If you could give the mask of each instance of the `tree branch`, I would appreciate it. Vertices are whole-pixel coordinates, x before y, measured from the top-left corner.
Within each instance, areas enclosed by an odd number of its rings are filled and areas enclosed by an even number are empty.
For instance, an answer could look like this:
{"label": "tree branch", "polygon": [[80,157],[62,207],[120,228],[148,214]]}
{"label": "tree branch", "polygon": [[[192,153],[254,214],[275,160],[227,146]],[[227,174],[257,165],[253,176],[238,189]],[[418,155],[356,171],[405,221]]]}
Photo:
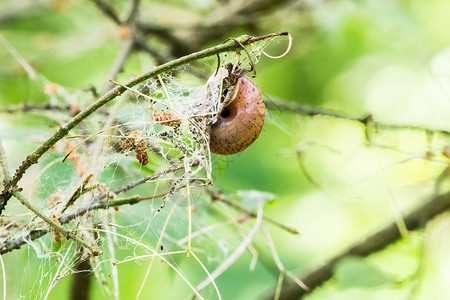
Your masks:
{"label": "tree branch", "polygon": [[[221,191],[211,189],[210,187],[205,189],[210,196],[213,201],[219,201],[224,203],[244,213],[248,216],[255,219],[258,215],[254,212],[249,210],[241,205],[235,200],[227,197],[223,195]],[[292,234],[296,235],[300,234],[297,229],[286,225],[279,222],[273,219],[263,215],[262,218],[263,220],[272,224]]]}
{"label": "tree branch", "polygon": [[82,246],[90,250],[94,256],[102,255],[104,253],[99,249],[97,249],[89,245],[78,237],[71,231],[63,227],[62,224],[58,224],[57,222],[50,218],[44,215],[36,208],[27,201],[24,198],[18,191],[14,191],[13,194],[20,202],[37,216],[40,218],[52,228],[57,231],[63,235],[68,239],[71,239]]}
{"label": "tree branch", "polygon": [[139,11],[139,8],[140,0],[132,0],[132,6],[130,10],[129,14],[126,19],[125,23],[132,23],[134,19],[136,19],[138,15]]}
{"label": "tree branch", "polygon": [[[201,24],[181,26],[173,30],[163,28],[153,25],[139,23],[140,28],[145,28],[167,42],[171,44],[171,54],[176,57],[189,53],[215,39],[221,38],[229,32],[231,32],[240,26],[245,25],[251,28],[256,22],[258,16],[266,16],[269,12],[271,13],[278,8],[291,2],[293,0],[248,0],[239,3],[238,6],[236,1],[230,1],[226,4],[219,4],[205,16],[203,16]],[[183,42],[188,40],[189,43]]]}
{"label": "tree branch", "polygon": [[[102,209],[107,209],[112,207],[116,207],[124,205],[132,205],[145,200],[153,199],[165,196],[169,192],[164,192],[162,193],[141,197],[137,195],[129,197],[114,200],[110,198],[108,201],[103,201],[108,197],[105,195],[99,196],[90,204],[76,209],[70,213],[66,213],[59,217],[60,224],[63,225],[73,220],[78,217],[82,216],[91,211]],[[50,228],[40,228],[24,232],[19,236],[13,239],[6,241],[2,244],[0,244],[0,254],[3,254],[19,248],[29,240],[35,240],[50,232]],[[179,164],[170,167],[164,170],[147,176],[125,185],[113,191],[112,194],[118,195],[119,194],[129,190],[139,185],[164,175],[178,170],[184,168],[184,164]],[[198,160],[192,161],[192,166],[199,164]],[[2,161],[2,166],[5,166],[3,160]],[[4,157],[0,155],[0,159]],[[1,151],[4,148],[0,148]]]}
{"label": "tree branch", "polygon": [[[162,193],[146,196],[139,196],[137,195],[119,199],[110,199],[107,201],[101,201],[107,197],[100,197],[96,199],[94,203],[80,207],[69,213],[63,214],[59,219],[61,226],[89,212],[96,210],[122,206],[123,205],[133,205],[146,200],[159,198],[168,194],[170,192],[162,192]],[[29,240],[34,240],[41,237],[50,232],[50,229],[46,228],[40,228],[23,233],[19,236],[0,244],[0,254],[3,254],[19,248]],[[249,216],[249,217],[256,218],[257,214],[243,207],[233,200],[225,196],[219,191],[207,189],[206,190],[213,200],[219,201],[237,209]],[[163,175],[180,169],[182,165],[177,165],[158,173],[152,174],[116,190],[112,193],[118,194],[128,190],[136,186]],[[268,217],[262,216],[263,220],[283,229],[293,234],[299,234],[295,228],[289,227],[279,222]],[[68,233],[62,233],[66,235]]]}
{"label": "tree branch", "polygon": [[[3,183],[5,186],[7,182],[11,179],[6,158],[5,152],[3,147],[1,137],[0,139],[0,164],[2,169],[3,175]],[[4,203],[0,204],[3,205],[3,204]]]}
{"label": "tree branch", "polygon": [[[167,63],[155,68],[148,72],[144,73],[129,81],[123,86],[117,86],[111,90],[95,102],[86,108],[65,124],[60,126],[58,130],[39,147],[34,151],[28,155],[9,182],[5,185],[0,197],[0,216],[7,202],[12,196],[11,188],[15,187],[21,179],[28,168],[37,163],[43,154],[47,152],[53,145],[64,137],[83,120],[89,116],[98,109],[126,91],[126,87],[130,88],[148,79],[178,67],[206,57],[213,56],[225,52],[234,51],[240,48],[239,44],[235,40],[230,40],[224,43],[180,58]],[[242,36],[237,39],[244,45],[247,45],[264,39],[289,34],[286,32],[279,32],[258,37]]]}
{"label": "tree branch", "polygon": [[[106,202],[97,202],[93,204],[77,208],[74,212],[63,214],[59,219],[61,225],[64,225],[78,217],[85,215],[88,212],[101,209],[107,209],[113,207],[125,205],[132,205],[140,202],[146,200],[153,199],[165,196],[167,192],[162,193],[143,197],[138,196],[134,196],[115,200],[111,200]],[[12,251],[19,248],[28,241],[31,241],[41,237],[50,232],[50,228],[41,228],[37,229],[34,229],[27,232],[23,232],[21,235],[14,238],[6,241],[2,244],[0,244],[0,254],[2,255]],[[62,232],[63,235],[67,236],[67,232]],[[52,219],[48,222],[54,222]],[[72,238],[70,235],[67,237]]]}
{"label": "tree branch", "polygon": [[[347,249],[333,257],[323,264],[312,269],[298,278],[310,288],[309,292],[302,289],[296,284],[292,283],[286,284],[281,290],[280,300],[290,300],[299,299],[322,284],[333,276],[333,270],[336,264],[343,259],[350,256],[359,256],[364,257],[383,249],[401,237],[396,222],[394,220],[377,231],[362,238]],[[409,212],[404,214],[403,218],[408,230],[414,230],[424,226],[426,222],[443,212],[450,209],[450,192],[435,197],[421,204]],[[273,295],[266,298],[273,299]]]}
{"label": "tree branch", "polygon": [[46,111],[50,110],[61,111],[69,111],[71,107],[70,105],[56,105],[48,103],[46,104],[30,104],[26,102],[23,102],[23,103],[19,105],[15,105],[7,106],[0,107],[0,112],[5,113],[26,112],[28,112],[34,110],[42,110]]}
{"label": "tree branch", "polygon": [[76,268],[76,273],[72,277],[72,283],[70,296],[70,300],[89,300],[89,295],[91,283],[92,273],[92,268],[88,259],[85,259],[78,264]]}
{"label": "tree branch", "polygon": [[370,122],[375,128],[398,129],[406,129],[419,130],[439,133],[447,135],[450,135],[450,131],[446,130],[432,129],[426,127],[409,125],[395,124],[386,123],[373,120],[372,116],[371,114],[357,115],[353,115],[344,113],[336,110],[328,109],[306,104],[292,101],[276,100],[272,99],[266,102],[267,108],[275,110],[285,110],[310,116],[314,116],[319,115],[327,116],[349,120],[358,122],[367,126]]}
{"label": "tree branch", "polygon": [[114,8],[114,7],[105,2],[101,0],[92,0],[103,13],[114,21],[117,25],[121,25],[123,23],[122,22],[119,17]]}
{"label": "tree branch", "polygon": [[109,81],[109,79],[113,79],[115,80],[117,76],[122,70],[125,63],[129,56],[132,52],[133,51],[135,42],[134,42],[133,38],[127,38],[122,41],[122,43],[121,48],[117,54],[112,66],[107,76],[107,80],[103,88],[102,93],[103,94],[105,93],[112,88],[113,88],[113,84]]}

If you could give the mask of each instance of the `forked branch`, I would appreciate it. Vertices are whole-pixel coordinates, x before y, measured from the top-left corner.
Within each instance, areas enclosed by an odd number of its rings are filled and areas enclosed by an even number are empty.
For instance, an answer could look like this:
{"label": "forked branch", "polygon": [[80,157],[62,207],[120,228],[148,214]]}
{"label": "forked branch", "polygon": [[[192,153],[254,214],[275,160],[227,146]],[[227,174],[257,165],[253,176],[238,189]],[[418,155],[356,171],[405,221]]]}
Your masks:
{"label": "forked branch", "polygon": [[[119,96],[126,91],[126,87],[130,88],[139,84],[148,79],[178,67],[206,57],[212,56],[220,53],[234,51],[242,47],[234,40],[230,40],[222,44],[179,58],[155,68],[132,79],[122,86],[116,86],[95,102],[83,110],[67,123],[60,126],[58,130],[33,152],[27,156],[10,180],[4,185],[4,189],[0,195],[0,216],[7,202],[12,196],[12,189],[15,188],[25,173],[32,165],[37,163],[42,156],[54,145],[65,136],[82,121],[104,105]],[[253,37],[245,35],[237,39],[241,44],[246,45],[269,38],[285,35],[289,33],[284,31],[257,37]]]}

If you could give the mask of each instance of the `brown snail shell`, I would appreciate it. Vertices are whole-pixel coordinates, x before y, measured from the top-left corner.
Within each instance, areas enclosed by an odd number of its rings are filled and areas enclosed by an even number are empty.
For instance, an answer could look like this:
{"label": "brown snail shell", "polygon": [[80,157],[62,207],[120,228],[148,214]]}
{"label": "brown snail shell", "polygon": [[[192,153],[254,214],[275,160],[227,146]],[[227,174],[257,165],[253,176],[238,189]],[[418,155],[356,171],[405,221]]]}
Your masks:
{"label": "brown snail shell", "polygon": [[242,151],[251,145],[258,137],[263,127],[265,116],[265,107],[261,92],[255,83],[248,76],[244,76],[238,81],[237,90],[233,100],[232,98],[229,104],[223,109],[216,122],[211,126],[210,133],[210,151],[217,154],[228,155]]}

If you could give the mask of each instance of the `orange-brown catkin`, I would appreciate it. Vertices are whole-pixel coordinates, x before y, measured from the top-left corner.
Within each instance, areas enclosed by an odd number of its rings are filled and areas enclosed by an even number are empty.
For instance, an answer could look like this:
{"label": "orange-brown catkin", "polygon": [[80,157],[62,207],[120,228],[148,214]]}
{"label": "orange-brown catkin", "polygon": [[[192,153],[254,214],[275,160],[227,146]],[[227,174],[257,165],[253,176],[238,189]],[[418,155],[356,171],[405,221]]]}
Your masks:
{"label": "orange-brown catkin", "polygon": [[224,155],[234,154],[245,149],[253,143],[258,137],[263,127],[265,116],[265,107],[261,92],[255,83],[247,76],[243,76],[240,80],[237,93],[232,101],[223,110],[215,123],[211,126],[210,135],[210,148],[211,152]]}
{"label": "orange-brown catkin", "polygon": [[98,186],[99,190],[108,198],[103,198],[102,201],[102,203],[106,203],[107,201],[107,199],[114,199],[116,196],[116,194],[115,194],[107,188],[106,184],[103,183]]}
{"label": "orange-brown catkin", "polygon": [[127,138],[122,142],[121,147],[124,150],[131,148],[135,146],[135,139],[139,137],[140,137],[141,133],[140,129],[135,131],[131,132]]}
{"label": "orange-brown catkin", "polygon": [[135,150],[137,159],[141,165],[145,165],[149,163],[148,162],[147,144],[145,140],[146,139],[141,139],[137,141],[136,149]]}
{"label": "orange-brown catkin", "polygon": [[144,165],[148,164],[149,159],[148,157],[147,148],[147,144],[144,138],[140,137],[141,133],[140,129],[135,131],[131,132],[128,138],[127,138],[122,142],[121,147],[123,150],[135,147],[136,157],[140,164]]}
{"label": "orange-brown catkin", "polygon": [[169,112],[163,111],[159,112],[155,110],[151,115],[151,118],[156,121],[163,125],[174,127],[175,127],[181,124],[181,120],[174,114]]}
{"label": "orange-brown catkin", "polygon": [[[87,170],[84,161],[78,150],[78,149],[74,151],[68,156],[68,160],[75,166],[77,170],[77,174],[82,177],[86,172]],[[66,154],[70,153],[75,146],[73,142],[68,140],[64,140],[65,146],[65,152]]]}
{"label": "orange-brown catkin", "polygon": [[[54,241],[56,242],[60,242],[62,238],[62,234],[55,228],[54,227],[50,227],[50,231],[53,233],[54,237]],[[54,211],[52,211],[49,216],[50,220],[51,219],[59,225],[61,225],[61,224],[57,215]]]}
{"label": "orange-brown catkin", "polygon": [[[51,219],[57,223],[58,225],[62,225],[61,224],[59,220],[59,214],[57,211],[57,207],[61,202],[62,192],[60,191],[56,191],[49,197],[48,204],[48,209],[51,210],[49,217]],[[60,242],[62,237],[61,233],[55,228],[54,227],[50,227],[50,231],[53,233],[55,242]]]}

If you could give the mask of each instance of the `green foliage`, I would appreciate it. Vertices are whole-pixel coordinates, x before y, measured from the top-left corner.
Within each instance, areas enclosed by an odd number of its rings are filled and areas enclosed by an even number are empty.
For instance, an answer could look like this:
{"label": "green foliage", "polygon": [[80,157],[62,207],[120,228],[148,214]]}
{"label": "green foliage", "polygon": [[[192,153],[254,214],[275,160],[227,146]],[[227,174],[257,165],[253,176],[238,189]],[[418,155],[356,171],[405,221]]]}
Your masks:
{"label": "green foliage", "polygon": [[395,279],[388,275],[383,273],[375,268],[362,258],[353,257],[349,257],[340,261],[336,266],[334,274],[336,279],[342,289],[355,287],[364,288],[378,288],[386,285],[396,283]]}
{"label": "green foliage", "polygon": [[[446,131],[450,128],[449,89],[450,4],[448,0],[419,1],[366,0],[362,1],[339,0],[335,1],[295,1],[268,9],[263,6],[221,20],[230,26],[210,26],[226,12],[215,9],[227,1],[143,1],[139,17],[155,29],[166,28],[191,47],[186,54],[217,44],[232,36],[288,30],[294,38],[292,49],[284,58],[276,60],[261,56],[255,80],[269,105],[265,126],[258,140],[246,151],[230,157],[212,156],[214,187],[239,200],[243,207],[254,212],[262,202],[267,215],[299,230],[302,236],[292,236],[267,224],[285,269],[306,272],[400,214],[434,196],[436,181],[441,172],[444,179],[441,192],[448,190],[448,180],[442,172],[449,164],[442,151],[449,143],[448,134],[436,131],[431,137],[426,131],[408,128],[413,126]],[[107,76],[123,44],[118,27],[90,1],[58,1],[54,0],[18,14],[12,19],[3,19],[4,9],[0,13],[0,33],[36,72],[36,78],[26,72],[21,61],[0,43],[0,136],[4,143],[11,173],[47,137],[72,117],[57,111],[35,110],[24,112],[20,108],[21,103],[88,107],[96,97],[89,88],[101,93],[107,82]],[[336,266],[333,280],[308,295],[307,299],[447,299],[449,256],[435,251],[448,244],[445,230],[436,225],[405,239],[405,244],[383,250],[367,258],[346,258]],[[254,244],[260,255],[254,272],[248,270],[254,256],[247,252],[216,281],[224,299],[260,299],[276,290],[278,272],[263,234],[256,236]],[[45,208],[47,198],[59,188],[75,191],[80,182],[71,180],[77,169],[70,161],[62,163],[63,147],[58,143],[20,183],[36,206]],[[9,298],[16,299],[23,293],[30,299],[45,294],[36,284],[39,279],[32,275],[58,269],[57,258],[51,258],[41,267],[40,254],[31,247],[4,255],[8,283],[20,281],[7,290]],[[162,170],[165,160],[150,150],[150,164],[141,167],[132,151],[126,156],[119,153],[98,172],[98,180],[112,190],[122,186],[124,178],[131,181]],[[252,219],[232,228],[225,226],[194,239],[194,246],[204,250],[201,258],[211,271],[227,258],[242,240],[241,229],[248,232],[254,223]],[[154,220],[150,229],[144,222],[151,218],[161,199],[120,208],[115,216],[120,224],[143,223],[131,229],[125,226],[119,232],[155,245],[173,201]],[[164,263],[158,263],[140,298],[182,298],[191,291]],[[243,216],[224,205],[211,204],[200,188],[192,188],[192,199],[197,209],[193,231]],[[145,274],[148,260],[118,265],[121,299],[134,298]],[[142,50],[128,57],[116,79],[122,83],[156,66],[159,60]],[[349,117],[311,116],[275,108],[280,100],[311,104],[323,108],[335,109]],[[166,232],[169,238],[180,239],[186,235],[188,222],[185,198]],[[169,60],[183,47],[172,47],[169,40],[154,34],[145,42]],[[204,279],[204,272],[183,254],[171,260],[196,283]],[[166,191],[170,184],[160,181],[148,183],[128,192],[127,196],[152,194]],[[129,97],[116,113],[121,123],[140,112],[135,98]],[[366,126],[350,119],[367,114],[384,125],[400,125],[399,129],[380,126],[366,135]],[[172,74],[186,85],[202,85],[205,79],[193,77],[185,66]],[[215,70],[217,61],[212,59],[190,64],[195,71],[210,76]],[[70,279],[65,277],[50,294],[49,299],[59,299],[68,295]],[[100,130],[105,119],[101,112],[85,120],[86,127]],[[275,40],[266,51],[274,56],[286,50],[287,40]],[[116,260],[126,259],[130,254],[127,241],[117,245]],[[111,1],[120,15],[125,15],[131,6],[127,1]],[[175,242],[168,239],[163,242],[166,251],[180,250]],[[101,287],[92,290],[93,299],[107,298]],[[16,213],[24,213],[13,198],[7,208]],[[49,235],[42,244],[59,249]],[[69,133],[75,136],[85,134],[80,126]],[[214,33],[201,43],[196,43],[209,30]],[[53,83],[59,88],[57,94],[48,89]],[[206,292],[213,300],[216,296],[212,288]],[[106,265],[104,273],[112,272],[112,265]],[[14,113],[3,111],[16,105]],[[98,223],[99,215],[94,214],[93,220]]]}

